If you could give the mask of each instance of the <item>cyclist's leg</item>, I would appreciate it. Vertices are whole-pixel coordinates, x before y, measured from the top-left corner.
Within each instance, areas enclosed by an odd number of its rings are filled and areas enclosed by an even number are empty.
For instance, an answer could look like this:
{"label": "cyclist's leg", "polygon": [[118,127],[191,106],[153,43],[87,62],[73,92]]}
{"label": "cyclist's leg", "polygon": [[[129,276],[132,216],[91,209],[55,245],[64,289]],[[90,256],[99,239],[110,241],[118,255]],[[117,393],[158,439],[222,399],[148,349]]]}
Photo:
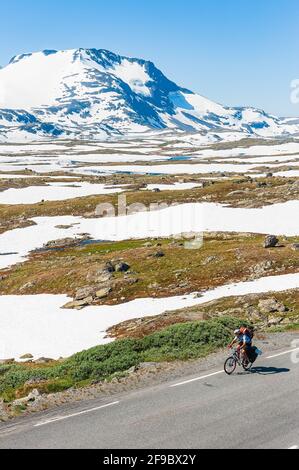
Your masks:
{"label": "cyclist's leg", "polygon": [[243,347],[243,360],[249,362],[250,362],[248,353],[249,347],[247,344]]}
{"label": "cyclist's leg", "polygon": [[250,352],[251,346],[248,344],[246,344],[245,349],[245,357],[246,361],[251,362],[250,357]]}

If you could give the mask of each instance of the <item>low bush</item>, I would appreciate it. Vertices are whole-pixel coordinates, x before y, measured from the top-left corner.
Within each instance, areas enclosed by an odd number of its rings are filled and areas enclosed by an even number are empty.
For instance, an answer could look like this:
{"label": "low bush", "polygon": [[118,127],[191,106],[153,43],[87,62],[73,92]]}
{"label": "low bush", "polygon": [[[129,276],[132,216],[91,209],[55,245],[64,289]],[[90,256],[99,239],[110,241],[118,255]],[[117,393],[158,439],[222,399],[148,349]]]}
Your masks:
{"label": "low bush", "polygon": [[[177,324],[165,329],[140,339],[130,339],[118,340],[110,344],[98,346],[76,354],[63,362],[49,367],[32,368],[23,364],[15,364],[0,368],[0,394],[4,399],[12,395],[12,391],[20,389],[26,390],[25,383],[34,379],[37,388],[39,388],[38,381],[41,380],[41,392],[53,392],[63,390],[82,382],[100,380],[111,377],[113,374],[122,373],[132,367],[137,365],[141,362],[149,361],[156,362],[193,359],[204,356],[218,349],[227,345],[232,337],[232,331],[240,325],[240,319],[228,317],[223,317],[204,321]],[[48,381],[48,386],[44,387],[44,381]]]}

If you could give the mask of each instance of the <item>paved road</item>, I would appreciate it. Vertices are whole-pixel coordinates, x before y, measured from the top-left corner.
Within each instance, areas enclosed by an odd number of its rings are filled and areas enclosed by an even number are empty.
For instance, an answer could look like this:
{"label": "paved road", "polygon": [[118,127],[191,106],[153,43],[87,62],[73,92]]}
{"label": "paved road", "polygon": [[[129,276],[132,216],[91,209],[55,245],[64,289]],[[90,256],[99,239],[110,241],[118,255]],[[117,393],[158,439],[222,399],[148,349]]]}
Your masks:
{"label": "paved road", "polygon": [[205,449],[224,448],[273,448],[286,449],[299,447],[299,364],[295,364],[291,359],[291,354],[284,351],[276,351],[259,359],[253,373],[240,372],[230,377],[221,371],[221,367],[198,376],[184,377],[182,383],[170,382],[154,387],[108,399],[91,401],[57,409],[53,411],[25,418],[0,426],[0,448],[93,448],[102,449],[125,448]]}

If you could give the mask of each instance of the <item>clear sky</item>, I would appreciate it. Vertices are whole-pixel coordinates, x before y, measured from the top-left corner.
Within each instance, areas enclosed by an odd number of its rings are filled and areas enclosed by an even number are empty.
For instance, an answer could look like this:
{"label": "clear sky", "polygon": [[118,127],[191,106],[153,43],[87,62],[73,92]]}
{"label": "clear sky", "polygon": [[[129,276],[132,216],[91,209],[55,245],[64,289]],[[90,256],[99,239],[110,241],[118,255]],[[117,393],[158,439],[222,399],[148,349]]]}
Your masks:
{"label": "clear sky", "polygon": [[62,0],[10,0],[1,3],[0,16],[0,63],[3,67],[15,54],[45,49],[63,49],[83,47],[104,48],[121,54],[152,60],[170,78],[180,85],[227,105],[250,105],[259,107],[278,115],[299,116],[299,105],[292,104],[290,98],[290,82],[299,78],[299,0]]}

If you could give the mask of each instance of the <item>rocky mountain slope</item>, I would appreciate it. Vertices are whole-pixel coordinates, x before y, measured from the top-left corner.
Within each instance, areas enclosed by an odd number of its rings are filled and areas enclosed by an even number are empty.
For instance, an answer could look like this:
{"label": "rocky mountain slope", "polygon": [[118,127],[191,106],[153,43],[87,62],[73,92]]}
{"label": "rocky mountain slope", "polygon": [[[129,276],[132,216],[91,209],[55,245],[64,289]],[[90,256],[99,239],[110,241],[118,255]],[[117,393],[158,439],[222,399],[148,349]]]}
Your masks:
{"label": "rocky mountain slope", "polygon": [[86,49],[58,51],[47,50],[14,57],[8,65],[0,70],[0,141],[28,141],[43,138],[66,138],[105,139],[171,129],[175,132],[196,132],[205,135],[211,132],[224,141],[226,132],[237,132],[249,136],[260,136],[267,137],[296,135],[299,131],[299,123],[295,120],[280,119],[255,108],[235,108],[222,106],[175,84],[171,81],[151,62],[139,59],[120,56],[106,50]]}

